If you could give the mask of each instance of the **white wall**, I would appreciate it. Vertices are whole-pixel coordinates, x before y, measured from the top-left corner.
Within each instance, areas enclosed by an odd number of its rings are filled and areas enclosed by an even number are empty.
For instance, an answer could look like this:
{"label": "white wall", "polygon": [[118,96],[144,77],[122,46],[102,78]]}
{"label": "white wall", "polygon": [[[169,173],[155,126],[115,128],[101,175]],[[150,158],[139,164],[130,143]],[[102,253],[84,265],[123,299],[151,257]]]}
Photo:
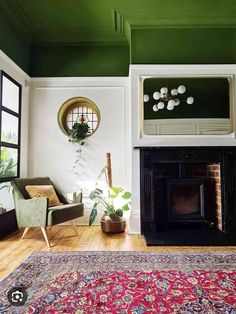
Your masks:
{"label": "white wall", "polygon": [[[129,120],[128,91],[128,78],[107,78],[33,78],[31,82],[29,138],[29,148],[28,153],[29,159],[28,176],[49,176],[62,191],[67,192],[77,191],[82,187],[85,197],[93,187],[101,168],[105,165],[106,161],[105,152],[111,152],[112,156],[113,184],[130,190],[131,146],[131,132]],[[82,151],[82,157],[80,161],[80,165],[76,170],[77,174],[72,170],[76,155],[77,144],[69,143],[68,137],[63,134],[58,125],[57,118],[58,111],[63,102],[75,96],[84,96],[96,103],[101,113],[101,122],[99,127],[95,133],[87,139]],[[84,198],[86,210],[85,217],[78,220],[78,223],[87,223],[91,203]]]}
{"label": "white wall", "polygon": [[[0,69],[4,71],[13,78],[20,84],[22,85],[22,106],[21,129],[21,153],[20,170],[20,174],[22,177],[27,176],[28,152],[28,117],[29,105],[28,107],[29,101],[29,89],[30,77],[22,70],[0,49]],[[0,190],[0,201],[7,210],[13,209],[14,207],[11,192],[9,192],[5,189]]]}

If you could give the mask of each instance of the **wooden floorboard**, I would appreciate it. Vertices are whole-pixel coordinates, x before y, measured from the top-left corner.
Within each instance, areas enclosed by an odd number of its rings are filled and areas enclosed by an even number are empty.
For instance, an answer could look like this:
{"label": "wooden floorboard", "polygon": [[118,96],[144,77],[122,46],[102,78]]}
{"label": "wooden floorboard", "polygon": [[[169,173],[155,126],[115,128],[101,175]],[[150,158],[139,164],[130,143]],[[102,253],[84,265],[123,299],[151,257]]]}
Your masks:
{"label": "wooden floorboard", "polygon": [[101,232],[100,226],[94,226],[90,227],[84,226],[77,226],[78,236],[75,235],[75,232],[71,226],[62,226],[54,226],[47,230],[49,239],[52,246],[49,250],[41,232],[40,228],[34,228],[30,229],[25,238],[21,240],[21,237],[23,230],[20,230],[0,241],[0,281],[10,273],[24,260],[34,251],[84,251],[184,251],[197,251],[201,250],[208,251],[236,251],[236,247],[178,247],[154,247],[156,246],[147,247],[143,235],[132,235],[125,233],[111,235],[105,234]]}

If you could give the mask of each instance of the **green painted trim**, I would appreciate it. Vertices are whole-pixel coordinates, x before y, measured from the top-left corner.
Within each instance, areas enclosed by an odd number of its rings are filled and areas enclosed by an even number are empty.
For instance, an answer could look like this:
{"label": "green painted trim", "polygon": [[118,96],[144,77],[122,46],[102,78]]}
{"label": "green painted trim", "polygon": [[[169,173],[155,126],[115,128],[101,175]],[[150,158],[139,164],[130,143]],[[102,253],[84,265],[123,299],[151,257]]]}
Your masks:
{"label": "green painted trim", "polygon": [[123,37],[124,33],[124,20],[123,16],[119,14],[116,10],[112,9],[112,15],[113,27],[114,31],[120,33]]}

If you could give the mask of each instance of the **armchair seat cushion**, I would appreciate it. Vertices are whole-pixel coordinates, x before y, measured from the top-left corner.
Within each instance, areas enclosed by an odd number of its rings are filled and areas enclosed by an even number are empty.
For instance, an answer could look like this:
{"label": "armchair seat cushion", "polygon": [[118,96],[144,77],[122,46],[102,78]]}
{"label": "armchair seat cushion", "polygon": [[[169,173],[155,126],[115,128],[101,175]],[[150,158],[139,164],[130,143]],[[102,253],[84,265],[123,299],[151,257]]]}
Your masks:
{"label": "armchair seat cushion", "polygon": [[77,203],[73,204],[68,204],[57,206],[49,207],[48,212],[48,218],[47,225],[49,226],[65,222],[66,221],[75,219],[84,215],[84,207],[83,203]]}

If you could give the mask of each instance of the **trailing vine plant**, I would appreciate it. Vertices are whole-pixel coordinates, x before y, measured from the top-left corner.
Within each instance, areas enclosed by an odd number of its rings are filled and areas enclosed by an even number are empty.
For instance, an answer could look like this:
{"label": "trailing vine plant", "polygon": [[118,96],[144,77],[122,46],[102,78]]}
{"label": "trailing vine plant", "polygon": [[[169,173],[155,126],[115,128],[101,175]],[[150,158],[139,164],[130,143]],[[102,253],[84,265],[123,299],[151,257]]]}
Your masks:
{"label": "trailing vine plant", "polygon": [[90,128],[88,124],[89,123],[83,122],[79,123],[77,122],[73,124],[72,130],[70,130],[69,141],[70,142],[79,144],[79,148],[76,151],[76,159],[73,168],[74,172],[75,170],[75,169],[78,165],[81,158],[82,151],[82,147],[85,143],[85,139],[87,138],[90,133]]}
{"label": "trailing vine plant", "polygon": [[71,131],[70,132],[69,141],[75,143],[79,143],[80,145],[84,145],[85,142],[83,141],[86,139],[90,132],[90,128],[88,124],[88,123],[83,122],[79,123],[78,122],[74,123]]}

